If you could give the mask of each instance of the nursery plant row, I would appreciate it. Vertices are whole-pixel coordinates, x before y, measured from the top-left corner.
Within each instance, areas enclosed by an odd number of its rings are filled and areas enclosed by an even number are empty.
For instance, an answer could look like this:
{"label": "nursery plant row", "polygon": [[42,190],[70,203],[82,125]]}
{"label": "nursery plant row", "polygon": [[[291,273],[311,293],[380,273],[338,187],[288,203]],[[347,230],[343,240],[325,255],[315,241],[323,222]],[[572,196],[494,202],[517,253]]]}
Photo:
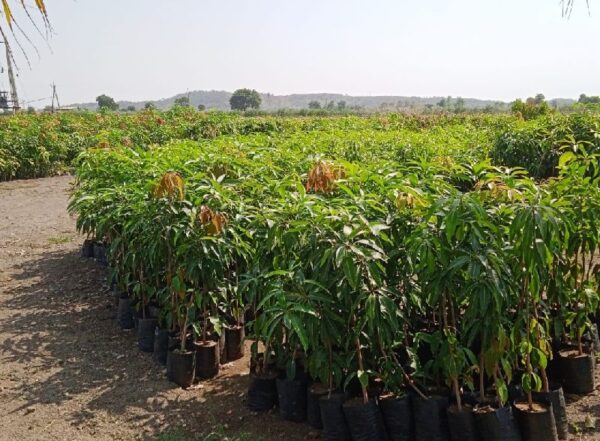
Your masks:
{"label": "nursery plant row", "polygon": [[55,114],[21,114],[0,118],[0,180],[20,179],[46,176],[70,171],[74,160],[80,152],[90,148],[105,148],[134,145],[141,149],[174,141],[224,139],[228,142],[258,139],[287,143],[289,137],[301,143],[345,151],[350,160],[358,160],[357,151],[369,157],[372,149],[392,160],[402,161],[420,159],[450,163],[479,161],[491,156],[497,165],[525,167],[533,177],[543,178],[556,175],[561,147],[575,140],[586,143],[589,152],[598,152],[600,146],[598,113],[554,114],[527,121],[511,115],[450,115],[386,114],[370,116],[305,116],[249,115],[220,112],[200,112],[190,108],[179,107],[166,112],[150,110],[129,114],[110,112],[82,112]]}
{"label": "nursery plant row", "polygon": [[161,146],[126,146],[86,150],[77,160],[77,180],[69,207],[89,242],[110,267],[123,328],[133,326],[131,308],[135,310],[141,349],[156,350],[155,358],[166,363],[169,378],[183,387],[218,374],[220,358],[241,358],[244,339],[251,342],[251,362],[247,406],[262,412],[278,405],[281,417],[322,427],[325,440],[546,440],[567,439],[567,425],[563,392],[585,394],[593,391],[598,308],[599,266],[600,168],[592,140],[572,138],[563,145],[551,179],[538,182],[521,169],[492,166],[490,162],[447,152],[449,160],[395,157],[400,145],[378,141],[400,130],[367,132],[375,141],[358,137],[351,151],[347,145],[352,136],[339,129],[339,143],[325,129],[320,134],[295,130],[274,134],[231,135],[197,142],[177,142]]}

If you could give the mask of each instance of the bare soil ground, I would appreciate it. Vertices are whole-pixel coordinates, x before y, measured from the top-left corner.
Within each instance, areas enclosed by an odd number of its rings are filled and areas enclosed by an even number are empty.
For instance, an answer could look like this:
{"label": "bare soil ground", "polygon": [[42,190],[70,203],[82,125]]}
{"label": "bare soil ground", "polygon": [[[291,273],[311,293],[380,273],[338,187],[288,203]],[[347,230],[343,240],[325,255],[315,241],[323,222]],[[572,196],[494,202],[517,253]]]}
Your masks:
{"label": "bare soil ground", "polygon": [[[252,439],[295,441],[320,437],[305,425],[281,421],[274,412],[257,415],[246,410],[244,404],[247,385],[248,358],[226,365],[218,377],[191,390],[183,390],[166,381],[164,369],[153,364],[150,355],[138,352],[134,331],[120,331],[115,322],[116,314],[106,281],[106,270],[92,261],[78,257],[82,238],[75,231],[75,222],[66,212],[71,177],[59,177],[0,183],[0,440],[119,440],[152,439],[158,434],[171,428],[181,428],[192,434],[205,434],[222,425],[227,433],[248,433]],[[600,440],[600,398],[597,392],[586,397],[567,397],[570,422],[584,432],[570,435],[572,440]]]}

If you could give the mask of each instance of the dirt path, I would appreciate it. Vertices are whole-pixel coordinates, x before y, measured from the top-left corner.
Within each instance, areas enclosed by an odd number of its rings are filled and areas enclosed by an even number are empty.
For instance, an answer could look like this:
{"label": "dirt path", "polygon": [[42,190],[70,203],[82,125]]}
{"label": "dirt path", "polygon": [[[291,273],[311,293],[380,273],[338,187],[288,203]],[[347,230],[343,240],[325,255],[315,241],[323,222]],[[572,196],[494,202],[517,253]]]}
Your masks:
{"label": "dirt path", "polygon": [[243,407],[247,382],[247,359],[226,365],[222,375],[194,390],[185,391],[166,381],[164,370],[154,365],[150,355],[138,352],[134,332],[118,330],[106,280],[106,271],[94,262],[78,257],[82,239],[75,231],[75,222],[66,212],[71,177],[55,177],[42,179],[0,183],[0,440],[119,440],[150,439],[167,428],[183,428],[191,433],[204,433],[219,425],[226,425],[227,432],[260,435],[267,439],[303,440],[310,437],[308,426],[282,422],[275,414],[253,415]]}
{"label": "dirt path", "polygon": [[[164,370],[153,364],[150,355],[138,352],[134,332],[119,330],[115,323],[115,312],[106,282],[106,271],[94,262],[78,257],[82,239],[75,231],[74,221],[66,212],[70,177],[56,177],[43,179],[0,183],[0,440],[119,440],[150,439],[167,428],[183,428],[190,433],[204,433],[223,424],[229,433],[247,433],[254,439],[297,441],[319,437],[305,425],[283,422],[275,414],[255,415],[245,409],[244,402],[247,383],[248,359],[227,365],[219,377],[193,390],[185,391],[166,381]],[[582,398],[568,397],[570,420],[583,430],[586,422],[597,428],[572,436],[572,440],[600,440],[600,398],[597,393]]]}

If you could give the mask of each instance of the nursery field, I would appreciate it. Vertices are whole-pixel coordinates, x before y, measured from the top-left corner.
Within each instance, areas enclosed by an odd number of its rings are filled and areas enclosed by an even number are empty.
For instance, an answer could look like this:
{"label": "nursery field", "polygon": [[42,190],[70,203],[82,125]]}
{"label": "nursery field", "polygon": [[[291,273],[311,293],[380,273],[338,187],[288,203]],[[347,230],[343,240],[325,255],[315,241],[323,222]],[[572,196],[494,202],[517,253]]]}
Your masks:
{"label": "nursery field", "polygon": [[[269,439],[387,440],[597,440],[600,430],[596,359],[599,319],[600,117],[594,114],[551,115],[527,121],[508,115],[398,115],[314,117],[243,116],[179,109],[164,113],[25,115],[0,120],[0,179],[28,178],[72,171],[75,176],[2,183],[3,230],[15,237],[0,244],[2,277],[9,289],[2,291],[3,361],[9,362],[0,372],[8,380],[15,405],[2,414],[32,419],[46,411],[32,431],[68,424],[95,439],[146,438],[176,427],[203,435],[217,429]],[[48,421],[50,407],[64,412],[65,421]],[[62,192],[72,179],[70,195]]]}
{"label": "nursery field", "polygon": [[48,176],[68,172],[79,153],[90,148],[111,148],[118,146],[144,148],[187,140],[229,139],[233,144],[252,140],[293,147],[301,144],[315,152],[351,161],[387,158],[401,162],[416,159],[430,161],[447,166],[459,163],[472,163],[491,157],[497,164],[525,167],[533,177],[543,178],[555,174],[558,157],[563,146],[575,141],[585,143],[589,150],[597,152],[600,142],[598,136],[600,120],[597,113],[553,114],[528,121],[512,115],[457,115],[451,114],[425,115],[385,114],[366,117],[352,116],[248,116],[232,113],[200,112],[187,108],[176,108],[166,112],[146,111],[131,114],[83,112],[56,114],[22,114],[0,117],[0,181]]}
{"label": "nursery field", "polygon": [[[66,212],[72,176],[0,183],[0,428],[0,441],[25,440],[48,441],[62,440],[105,441],[153,440],[163,432],[163,441],[205,440],[198,434],[221,433],[224,425],[231,438],[241,433],[248,440],[307,439],[311,428],[296,427],[290,430],[275,414],[257,415],[246,409],[243,402],[248,371],[248,357],[223,369],[219,377],[202,387],[184,390],[167,381],[162,368],[153,362],[150,355],[138,352],[135,331],[122,331],[115,325],[116,315],[106,278],[106,270],[95,262],[80,258],[81,237],[75,232],[75,222]],[[210,441],[220,441],[223,437],[210,437]]]}
{"label": "nursery field", "polygon": [[[197,434],[209,431],[220,432],[219,426],[227,426],[228,435],[245,434],[247,440],[293,440],[320,439],[317,432],[307,426],[280,421],[276,413],[255,414],[246,409],[244,400],[248,379],[249,355],[221,371],[218,377],[204,382],[205,387],[183,390],[166,380],[163,369],[153,363],[149,354],[138,353],[135,332],[121,330],[115,325],[116,313],[106,281],[106,270],[95,262],[80,257],[81,238],[75,231],[75,222],[66,212],[71,176],[0,183],[0,343],[0,422],[3,440],[24,439],[49,440],[63,439],[92,440],[154,440],[157,434],[163,432],[162,441],[187,441],[204,439]],[[586,421],[595,423],[600,416],[600,396],[594,394],[586,396],[567,395],[567,415],[573,427],[571,440],[595,440],[599,432],[586,429]],[[600,371],[596,371],[596,382],[600,385]],[[576,436],[575,426],[583,432]]]}

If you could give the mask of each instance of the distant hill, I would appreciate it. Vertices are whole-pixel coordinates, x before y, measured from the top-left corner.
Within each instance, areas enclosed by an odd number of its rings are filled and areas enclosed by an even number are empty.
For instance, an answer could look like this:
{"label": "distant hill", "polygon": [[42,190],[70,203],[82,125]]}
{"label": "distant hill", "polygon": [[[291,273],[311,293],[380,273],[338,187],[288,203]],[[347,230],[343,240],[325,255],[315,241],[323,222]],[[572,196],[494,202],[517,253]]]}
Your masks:
{"label": "distant hill", "polygon": [[[445,97],[367,96],[355,96],[340,94],[319,93],[307,94],[275,95],[263,92],[261,109],[265,110],[292,109],[307,109],[310,101],[318,101],[323,106],[332,101],[336,104],[340,101],[345,101],[347,106],[357,106],[365,109],[372,110],[383,108],[423,108],[427,106],[434,106]],[[152,102],[160,109],[167,109],[173,106],[175,99],[184,96],[189,96],[191,103],[195,107],[202,104],[208,109],[230,110],[229,101],[232,92],[222,91],[193,91],[188,93],[182,93],[165,99],[133,102],[129,101],[119,101],[120,108],[125,108],[132,105],[137,109],[142,109],[147,102]],[[505,102],[467,98],[463,98],[465,107],[473,109],[480,109],[490,106],[504,108],[509,104]],[[92,110],[96,110],[97,106],[95,102],[89,103],[74,104],[71,106]],[[562,105],[574,102],[574,100],[556,99]],[[458,97],[453,97],[453,102]]]}

